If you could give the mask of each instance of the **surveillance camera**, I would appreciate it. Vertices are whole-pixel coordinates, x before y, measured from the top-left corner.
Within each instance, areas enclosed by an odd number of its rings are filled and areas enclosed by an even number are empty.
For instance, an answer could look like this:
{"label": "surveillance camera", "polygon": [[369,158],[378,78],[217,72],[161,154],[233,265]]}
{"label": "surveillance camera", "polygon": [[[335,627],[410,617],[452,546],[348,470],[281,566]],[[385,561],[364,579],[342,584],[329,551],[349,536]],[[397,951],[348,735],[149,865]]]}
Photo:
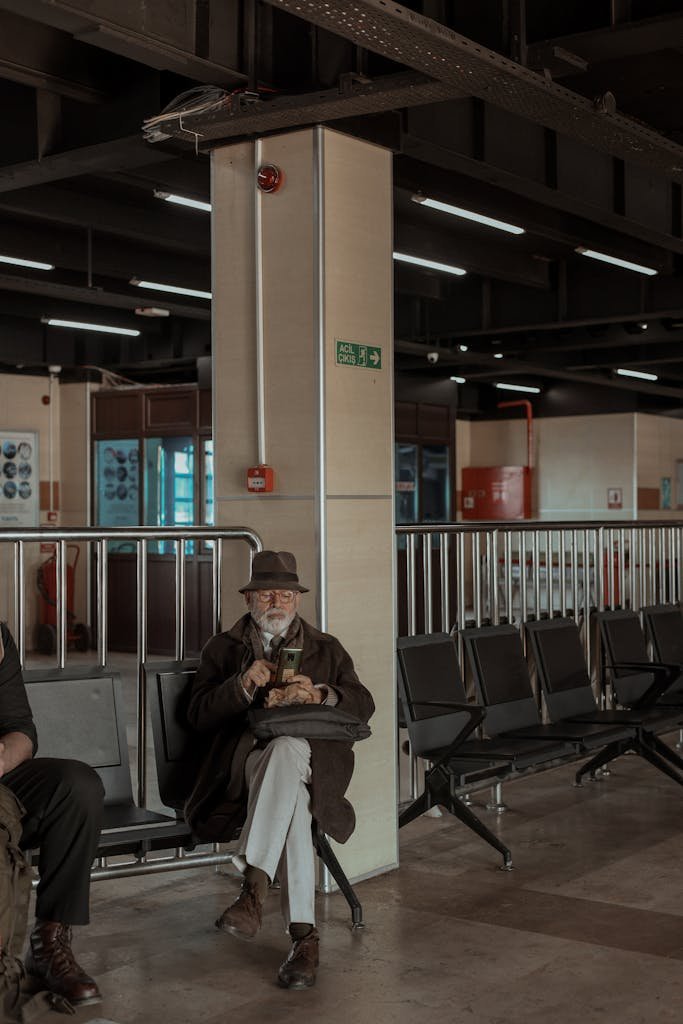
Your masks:
{"label": "surveillance camera", "polygon": [[439,359],[439,352],[435,351],[431,351],[427,353],[427,361],[432,365],[436,364]]}

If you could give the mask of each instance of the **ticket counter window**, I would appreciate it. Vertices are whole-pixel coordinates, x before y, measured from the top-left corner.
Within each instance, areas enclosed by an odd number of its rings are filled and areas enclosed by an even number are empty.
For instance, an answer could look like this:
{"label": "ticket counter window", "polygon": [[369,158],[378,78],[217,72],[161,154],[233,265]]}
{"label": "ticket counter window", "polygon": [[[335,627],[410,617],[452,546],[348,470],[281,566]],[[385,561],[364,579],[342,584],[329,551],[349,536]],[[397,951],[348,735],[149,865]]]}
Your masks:
{"label": "ticket counter window", "polygon": [[[195,524],[194,501],[195,446],[191,437],[145,438],[145,452],[144,525],[153,527],[190,526]],[[172,554],[175,549],[175,541],[150,542],[149,550],[161,554]],[[186,548],[188,554],[192,554],[193,542],[189,541]]]}

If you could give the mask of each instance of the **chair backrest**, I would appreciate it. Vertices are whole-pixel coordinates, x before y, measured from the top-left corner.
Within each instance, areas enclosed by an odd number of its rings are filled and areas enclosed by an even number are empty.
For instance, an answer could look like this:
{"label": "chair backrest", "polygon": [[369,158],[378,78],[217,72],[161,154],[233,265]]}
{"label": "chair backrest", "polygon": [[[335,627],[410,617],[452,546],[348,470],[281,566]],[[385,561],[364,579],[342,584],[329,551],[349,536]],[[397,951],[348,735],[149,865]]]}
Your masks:
{"label": "chair backrest", "polygon": [[190,689],[198,666],[198,661],[149,663],[144,666],[147,683],[148,704],[150,709],[156,765],[160,796],[166,806],[180,810],[191,790],[197,775],[201,750],[201,738],[194,734],[187,723],[186,712]]}
{"label": "chair backrest", "polygon": [[680,664],[682,668],[681,678],[668,689],[667,693],[683,691],[683,615],[679,606],[671,605],[654,605],[644,607],[642,611],[647,632],[651,641],[655,660],[672,664]]}
{"label": "chair backrest", "polygon": [[105,786],[105,804],[133,804],[133,799],[121,678],[117,673],[98,668],[89,670],[56,669],[24,672],[24,677],[29,701],[38,733],[38,756],[81,760],[96,770]]}
{"label": "chair backrest", "polygon": [[540,716],[530,679],[519,632],[512,624],[466,629],[461,632],[479,701],[487,708],[486,731],[488,735],[493,736],[512,730],[540,724]]}
{"label": "chair backrest", "polygon": [[[596,612],[606,665],[622,662],[633,662],[646,664],[650,661],[645,638],[638,613],[627,610]],[[638,701],[646,693],[655,678],[651,672],[644,671],[640,672],[622,669],[610,672],[613,689],[618,702],[627,707]]]}
{"label": "chair backrest", "polygon": [[432,634],[398,638],[397,649],[399,688],[412,750],[416,755],[424,755],[447,746],[469,718],[465,712],[451,711],[444,707],[426,707],[419,704],[423,701],[467,703],[458,660],[455,639],[447,633]]}
{"label": "chair backrest", "polygon": [[554,722],[580,714],[588,714],[596,710],[597,706],[587,668],[578,624],[572,619],[559,618],[525,623],[525,629],[543,693],[550,720]]}

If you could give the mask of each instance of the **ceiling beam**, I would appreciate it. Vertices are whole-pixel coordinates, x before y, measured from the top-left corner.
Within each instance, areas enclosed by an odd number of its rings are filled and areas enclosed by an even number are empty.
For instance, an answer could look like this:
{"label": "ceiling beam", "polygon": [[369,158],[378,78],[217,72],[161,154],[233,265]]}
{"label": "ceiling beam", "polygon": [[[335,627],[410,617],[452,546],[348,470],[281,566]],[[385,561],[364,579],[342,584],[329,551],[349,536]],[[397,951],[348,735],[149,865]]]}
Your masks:
{"label": "ceiling beam", "polygon": [[8,192],[86,174],[97,174],[104,171],[112,172],[149,165],[161,164],[172,159],[168,154],[148,145],[137,134],[122,138],[52,154],[40,159],[0,167],[0,193]]}
{"label": "ceiling beam", "polygon": [[[532,44],[528,48],[528,62],[530,66],[544,67],[553,48],[559,48],[579,56],[590,64],[619,59],[662,50],[683,48],[683,15],[679,13],[664,16],[620,23],[591,31],[572,34]],[[576,67],[566,64],[566,74],[576,73]]]}
{"label": "ceiling beam", "polygon": [[[673,268],[673,255],[659,245],[648,243],[629,235],[627,230],[615,231],[568,210],[549,206],[542,202],[468,175],[432,165],[415,158],[398,154],[394,160],[394,186],[410,195],[421,192],[430,197],[521,226],[530,234],[564,245],[573,250],[577,245],[591,248],[655,268],[661,273],[670,273]],[[683,252],[683,239],[672,239],[673,244]],[[622,229],[629,222],[614,215],[613,222],[621,221]]]}
{"label": "ceiling beam", "polygon": [[[169,309],[172,315],[192,319],[209,321],[211,317],[210,304],[205,302],[203,306],[175,301],[173,297],[158,293],[156,298],[153,293],[140,290],[136,294],[107,290],[97,286],[91,288],[58,282],[42,278],[30,279],[4,273],[0,273],[0,290],[23,294],[37,295],[46,298],[119,309],[134,310],[139,307],[157,306]],[[3,303],[0,298],[0,310]]]}
{"label": "ceiling beam", "polygon": [[[113,17],[105,18],[96,9],[103,6],[78,0],[0,0],[0,9],[18,13],[32,20],[69,33],[77,40],[157,69],[169,71],[208,84],[223,86],[238,85],[246,81],[246,75],[239,70],[203,57],[181,45],[182,40],[193,40],[195,27],[188,19],[187,12],[193,10],[194,6],[167,0],[162,4],[151,5],[151,11],[146,3],[122,4],[107,4],[106,8]],[[120,20],[114,20],[118,12]]]}
{"label": "ceiling beam", "polygon": [[[146,279],[181,283],[188,287],[211,290],[211,268],[207,250],[204,259],[144,246],[135,242],[103,235],[95,229],[88,235],[87,229],[64,227],[57,232],[48,226],[33,221],[11,220],[0,217],[0,254],[51,263],[61,270],[81,272],[84,281],[89,270],[94,277],[120,278],[127,282],[133,275]],[[2,270],[7,273],[8,267],[3,264]]]}
{"label": "ceiling beam", "polygon": [[92,60],[92,51],[87,45],[75,41],[67,34],[17,15],[4,11],[0,16],[0,77],[34,88],[48,91],[82,103],[95,104],[104,102],[108,93],[103,78],[98,73],[97,63]]}
{"label": "ceiling beam", "polygon": [[[461,267],[470,272],[534,288],[548,289],[550,285],[548,263],[537,260],[525,252],[515,251],[513,246],[506,246],[499,242],[498,233],[492,231],[493,238],[488,242],[460,235],[456,231],[447,229],[435,230],[433,225],[412,223],[398,216],[395,226],[394,248],[401,252]],[[442,276],[439,271],[423,270],[425,274]]]}
{"label": "ceiling beam", "polygon": [[491,356],[477,355],[475,364],[470,353],[463,355],[453,353],[450,349],[434,345],[430,346],[396,339],[395,344],[396,353],[424,356],[428,347],[433,351],[439,351],[439,364],[457,367],[459,373],[472,382],[486,382],[511,376],[521,376],[566,380],[585,385],[591,385],[666,397],[683,398],[683,387],[677,388],[650,382],[618,377],[593,375],[521,360],[496,360]]}
{"label": "ceiling beam", "polygon": [[523,196],[538,204],[563,211],[571,215],[602,226],[624,237],[638,239],[649,246],[662,248],[683,254],[683,239],[655,230],[648,225],[616,213],[612,210],[583,200],[579,196],[562,192],[533,178],[518,175],[501,167],[462,153],[446,145],[418,136],[419,127],[409,119],[409,126],[403,136],[401,150],[406,156],[415,158],[422,163],[431,165],[488,183],[499,189],[507,191],[516,196]]}
{"label": "ceiling beam", "polygon": [[72,189],[50,185],[35,189],[26,189],[0,194],[0,210],[50,222],[92,228],[97,231],[187,253],[195,253],[205,257],[210,250],[210,227],[209,218],[192,217],[191,211],[175,211],[169,208],[169,204],[158,202],[152,199],[147,207],[94,196]]}

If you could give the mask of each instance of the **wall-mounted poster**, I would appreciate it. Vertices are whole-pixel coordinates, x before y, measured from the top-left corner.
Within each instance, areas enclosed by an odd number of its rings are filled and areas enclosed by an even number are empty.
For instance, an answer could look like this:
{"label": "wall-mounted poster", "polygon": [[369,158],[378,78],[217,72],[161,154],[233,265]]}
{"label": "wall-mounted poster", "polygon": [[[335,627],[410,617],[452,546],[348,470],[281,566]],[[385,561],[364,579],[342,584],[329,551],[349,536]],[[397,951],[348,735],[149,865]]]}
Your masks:
{"label": "wall-mounted poster", "polygon": [[37,527],[39,523],[39,493],[38,432],[0,430],[0,525],[8,527]]}
{"label": "wall-mounted poster", "polygon": [[139,525],[139,445],[137,439],[123,439],[117,440],[96,442],[96,482],[97,504],[97,525],[105,527],[122,527]]}

